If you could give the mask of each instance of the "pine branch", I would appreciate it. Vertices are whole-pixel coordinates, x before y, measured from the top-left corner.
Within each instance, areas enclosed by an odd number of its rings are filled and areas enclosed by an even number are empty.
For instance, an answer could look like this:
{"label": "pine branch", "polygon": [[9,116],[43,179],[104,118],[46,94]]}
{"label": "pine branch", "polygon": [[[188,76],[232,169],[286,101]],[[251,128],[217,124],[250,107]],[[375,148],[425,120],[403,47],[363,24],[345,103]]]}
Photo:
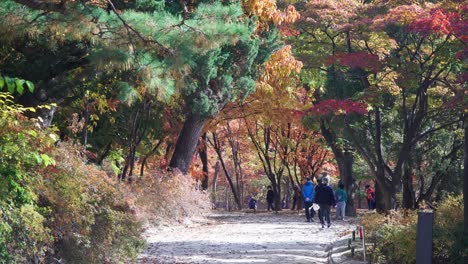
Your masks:
{"label": "pine branch", "polygon": [[173,51],[161,43],[153,39],[153,40],[146,39],[141,33],[136,30],[124,20],[115,7],[115,6],[111,0],[108,0],[108,3],[111,8],[113,12],[127,29],[127,30],[132,32],[140,39],[146,44],[149,43],[153,43],[159,46],[166,52],[173,54]]}
{"label": "pine branch", "polygon": [[14,1],[18,3],[26,6],[33,9],[53,12],[57,12],[63,14],[64,14],[66,10],[65,5],[65,1],[63,0],[59,2],[61,3],[52,3],[48,1],[38,0],[16,0]]}

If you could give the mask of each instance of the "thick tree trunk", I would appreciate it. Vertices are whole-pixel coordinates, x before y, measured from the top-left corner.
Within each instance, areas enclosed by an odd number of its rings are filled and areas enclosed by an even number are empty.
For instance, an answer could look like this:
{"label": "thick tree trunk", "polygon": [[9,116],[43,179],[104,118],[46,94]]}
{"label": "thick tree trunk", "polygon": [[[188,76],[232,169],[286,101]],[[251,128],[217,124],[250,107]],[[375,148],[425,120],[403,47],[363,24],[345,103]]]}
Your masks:
{"label": "thick tree trunk", "polygon": [[281,175],[279,175],[278,178],[278,184],[275,186],[273,186],[273,189],[275,193],[275,211],[281,211],[282,209],[281,194],[282,196],[281,179]]}
{"label": "thick tree trunk", "polygon": [[337,138],[335,134],[326,124],[325,120],[321,120],[321,131],[329,147],[331,148],[337,162],[341,180],[345,186],[348,196],[348,202],[346,206],[345,213],[348,216],[356,216],[356,209],[354,205],[354,199],[356,187],[355,180],[353,176],[352,170],[352,166],[353,160],[352,153],[348,153],[341,147],[337,144]]}
{"label": "thick tree trunk", "polygon": [[201,180],[201,186],[203,190],[207,190],[208,188],[208,159],[207,150],[206,133],[204,133],[201,137],[199,152],[200,158],[202,162],[203,177]]}
{"label": "thick tree trunk", "polygon": [[185,174],[188,172],[192,159],[192,157],[195,152],[198,140],[202,132],[203,126],[204,128],[205,119],[200,117],[195,114],[189,113],[176,143],[175,149],[169,165],[172,168],[176,168]]}
{"label": "thick tree trunk", "polygon": [[391,196],[392,198],[391,190],[387,187],[377,178],[375,189],[375,194],[376,208],[378,212],[382,213],[386,213],[390,210],[392,209]]}
{"label": "thick tree trunk", "polygon": [[346,192],[347,190],[348,200],[346,206],[345,212],[346,216],[350,216],[355,217],[356,215],[356,208],[354,202],[355,195],[356,189],[356,181],[354,177],[352,169],[353,163],[353,155],[351,151],[347,148],[344,153],[345,161],[344,160],[345,165],[344,172],[345,174],[343,178],[346,180],[344,181],[345,187]]}
{"label": "thick tree trunk", "polygon": [[403,176],[403,208],[408,209],[415,209],[417,205],[416,204],[415,194],[413,186],[412,177],[412,169],[410,165],[405,165],[405,170]]}

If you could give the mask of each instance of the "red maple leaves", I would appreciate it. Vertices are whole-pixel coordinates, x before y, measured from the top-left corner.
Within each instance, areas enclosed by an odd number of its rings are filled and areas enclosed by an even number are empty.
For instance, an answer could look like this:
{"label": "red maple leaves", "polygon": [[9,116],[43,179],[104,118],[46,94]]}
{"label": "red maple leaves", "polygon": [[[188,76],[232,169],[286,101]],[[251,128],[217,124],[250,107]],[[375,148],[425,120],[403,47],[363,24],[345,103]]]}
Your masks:
{"label": "red maple leaves", "polygon": [[442,9],[438,8],[430,10],[429,14],[423,17],[415,19],[409,26],[409,28],[411,31],[419,33],[423,35],[428,35],[432,33],[445,35],[454,34],[466,38],[466,33],[467,25],[463,22],[461,17],[459,13],[448,12]]}
{"label": "red maple leaves", "polygon": [[368,113],[367,104],[360,102],[353,101],[349,99],[341,100],[332,99],[328,99],[320,102],[313,107],[307,111],[313,114],[321,116],[321,115],[340,114],[350,114],[355,113],[363,115]]}
{"label": "red maple leaves", "polygon": [[353,53],[338,53],[327,58],[327,65],[338,64],[353,68],[357,68],[366,69],[372,72],[372,73],[376,73],[380,71],[381,67],[380,61],[378,56],[376,55],[365,52],[357,52]]}

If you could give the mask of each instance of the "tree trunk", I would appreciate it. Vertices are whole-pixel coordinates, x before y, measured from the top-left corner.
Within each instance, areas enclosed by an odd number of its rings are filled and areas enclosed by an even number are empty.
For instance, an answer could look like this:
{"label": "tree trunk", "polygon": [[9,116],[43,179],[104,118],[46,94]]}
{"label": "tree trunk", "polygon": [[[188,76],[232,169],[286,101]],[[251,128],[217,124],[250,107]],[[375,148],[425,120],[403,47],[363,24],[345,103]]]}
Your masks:
{"label": "tree trunk", "polygon": [[103,160],[107,157],[110,152],[111,147],[112,143],[112,141],[110,141],[106,146],[106,147],[103,153],[99,158],[97,161],[98,166],[99,165],[102,165]]}
{"label": "tree trunk", "polygon": [[86,148],[88,137],[88,128],[90,115],[89,108],[89,103],[87,98],[85,95],[84,102],[84,109],[83,113],[84,123],[82,131],[82,145]]}
{"label": "tree trunk", "polygon": [[186,174],[188,172],[192,159],[192,157],[196,149],[197,143],[202,131],[204,124],[205,119],[200,117],[193,113],[189,113],[176,143],[175,149],[169,165],[171,168],[175,168],[179,169],[182,173]]}
{"label": "tree trunk", "polygon": [[410,165],[409,164],[405,166],[405,170],[403,176],[403,208],[408,209],[415,209],[417,205],[416,204],[415,194],[413,186],[412,177],[412,169]]}
{"label": "tree trunk", "polygon": [[215,132],[212,132],[213,140],[211,143],[213,147],[217,154],[219,162],[220,162],[227,180],[231,189],[233,195],[238,209],[241,210],[242,208],[241,200],[240,199],[238,189],[237,191],[236,186],[232,180],[232,178],[228,170],[227,169],[226,165],[222,156],[221,142],[219,140]]}
{"label": "tree trunk", "polygon": [[162,139],[158,141],[158,142],[152,150],[144,156],[141,163],[140,172],[140,177],[143,177],[144,175],[144,169],[146,165],[148,158],[155,154],[157,150],[160,146],[162,144],[163,140]]}
{"label": "tree trunk", "polygon": [[354,199],[356,187],[355,180],[353,175],[352,170],[353,159],[352,154],[349,150],[345,150],[337,144],[337,138],[334,132],[326,125],[326,121],[322,120],[320,125],[322,134],[326,141],[328,146],[331,148],[337,162],[341,180],[345,186],[348,196],[348,200],[345,212],[347,216],[356,216],[356,209],[354,205]]}
{"label": "tree trunk", "polygon": [[215,165],[213,178],[212,189],[212,201],[216,208],[217,198],[216,194],[217,190],[217,181],[219,173],[220,168],[220,164],[219,160],[218,160]]}
{"label": "tree trunk", "polygon": [[207,150],[206,133],[205,133],[201,136],[199,152],[200,158],[202,162],[203,177],[201,181],[201,186],[203,190],[207,190],[208,188],[208,159]]}
{"label": "tree trunk", "polygon": [[354,177],[352,169],[353,163],[353,155],[349,148],[346,148],[344,153],[345,161],[344,159],[345,166],[344,170],[345,174],[343,178],[346,180],[343,182],[345,186],[345,190],[347,191],[348,198],[348,200],[346,203],[346,207],[345,212],[346,216],[350,216],[355,217],[356,215],[356,208],[354,202],[355,195],[356,189],[356,181]]}
{"label": "tree trunk", "polygon": [[376,184],[375,187],[375,196],[376,208],[378,212],[382,213],[386,213],[390,210],[392,209],[391,196],[391,191],[377,178]]}
{"label": "tree trunk", "polygon": [[466,114],[465,114],[463,122],[464,122],[464,181],[463,186],[464,186],[463,190],[464,210],[464,224],[465,234],[468,234],[468,168],[468,145],[467,141],[468,133],[468,115]]}
{"label": "tree trunk", "polygon": [[291,176],[286,178],[285,194],[284,196],[285,204],[285,208],[289,208],[289,201],[291,200],[291,196],[292,182],[289,180],[292,178]]}
{"label": "tree trunk", "polygon": [[279,182],[276,181],[276,179],[275,175],[272,172],[271,177],[273,177],[275,180],[273,181],[272,182],[270,178],[271,184],[271,185],[274,195],[274,202],[273,200],[274,206],[274,211],[279,211],[281,202],[280,204],[281,199],[279,197],[280,195],[279,184],[280,186]]}
{"label": "tree trunk", "polygon": [[362,196],[360,192],[361,190],[361,183],[363,182],[359,181],[357,187],[358,192],[359,190],[359,194],[357,198],[358,202],[358,208],[362,209],[363,208],[362,205]]}

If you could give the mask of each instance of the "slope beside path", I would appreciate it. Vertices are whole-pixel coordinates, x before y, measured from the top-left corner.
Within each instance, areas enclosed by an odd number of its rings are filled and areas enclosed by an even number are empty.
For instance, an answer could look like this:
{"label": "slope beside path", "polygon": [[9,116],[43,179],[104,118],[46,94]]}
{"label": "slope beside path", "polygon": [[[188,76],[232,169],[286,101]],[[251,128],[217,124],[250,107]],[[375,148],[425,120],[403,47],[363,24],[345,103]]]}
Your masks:
{"label": "slope beside path", "polygon": [[270,212],[259,212],[255,214],[250,212],[227,212],[213,211],[207,221],[182,226],[151,228],[145,233],[148,247],[140,256],[136,263],[283,263],[328,263],[330,250],[333,244],[348,231],[354,229],[350,222],[332,221],[332,226],[323,230],[316,216],[313,223],[306,222],[303,214],[288,210],[277,214]]}

